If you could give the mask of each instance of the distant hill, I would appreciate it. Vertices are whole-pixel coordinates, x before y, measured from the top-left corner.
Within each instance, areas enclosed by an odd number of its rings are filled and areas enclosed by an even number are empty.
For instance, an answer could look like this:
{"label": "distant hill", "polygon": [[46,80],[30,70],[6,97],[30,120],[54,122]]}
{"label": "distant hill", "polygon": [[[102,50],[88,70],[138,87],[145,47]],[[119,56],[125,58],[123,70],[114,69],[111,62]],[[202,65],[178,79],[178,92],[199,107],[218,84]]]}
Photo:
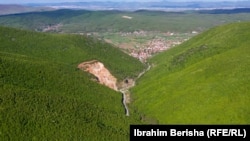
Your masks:
{"label": "distant hill", "polygon": [[4,4],[0,4],[0,15],[6,15],[11,14],[24,13],[28,12],[41,11],[46,11],[53,10],[53,8],[43,7],[35,7],[27,6],[19,5],[11,4],[7,5],[9,4],[2,5]]}
{"label": "distant hill", "polygon": [[135,76],[145,68],[143,64],[114,47],[101,41],[83,36],[77,35],[51,34],[39,33],[3,27],[0,27],[0,122],[1,140],[84,140],[122,140],[127,141],[129,137],[129,125],[133,123],[140,123],[139,115],[131,110],[131,117],[125,116],[125,111],[122,102],[122,94],[97,83],[94,79],[95,77],[77,68],[77,65],[85,61],[97,60],[103,63],[110,71],[120,81],[126,78]]}
{"label": "distant hill", "polygon": [[[201,32],[215,26],[223,24],[241,21],[249,21],[250,17],[250,13],[245,12],[250,10],[248,9],[214,10],[204,11],[192,11],[172,12],[156,11],[140,10],[132,12],[112,10],[102,11],[74,10],[64,9],[60,9],[62,10],[39,12],[34,12],[19,14],[0,16],[0,25],[18,28],[40,31],[52,32],[77,33],[100,32],[131,32],[143,30],[146,31],[173,32],[186,32],[199,31]],[[122,17],[131,17],[130,19],[124,18]]]}
{"label": "distant hill", "polygon": [[153,69],[148,72],[138,81],[137,85],[132,91],[133,106],[148,117],[155,118],[159,123],[166,124],[250,124],[250,109],[249,105],[250,101],[250,70],[250,60],[249,56],[250,48],[250,22],[237,23],[220,26],[207,31],[189,40],[182,44],[156,56],[150,60]]}
{"label": "distant hill", "polygon": [[250,13],[250,8],[237,8],[235,9],[221,9],[207,10],[202,10],[198,11],[199,13],[204,14],[231,14],[246,13]]}
{"label": "distant hill", "polygon": [[53,3],[37,3],[29,4],[27,5],[36,6],[42,6],[51,7],[59,9],[65,9],[63,8],[71,9],[75,9],[96,10],[116,10],[135,11],[141,9],[148,10],[152,10],[173,11],[181,11],[189,9],[189,10],[202,9],[221,9],[228,8],[232,9],[237,8],[250,8],[250,2],[246,0],[236,1],[205,1],[200,2],[198,1],[186,1],[169,1],[165,0],[159,1],[149,1],[145,2],[141,1],[140,2],[128,1],[127,2],[123,1],[92,1],[88,0],[90,1],[80,2],[75,2]]}

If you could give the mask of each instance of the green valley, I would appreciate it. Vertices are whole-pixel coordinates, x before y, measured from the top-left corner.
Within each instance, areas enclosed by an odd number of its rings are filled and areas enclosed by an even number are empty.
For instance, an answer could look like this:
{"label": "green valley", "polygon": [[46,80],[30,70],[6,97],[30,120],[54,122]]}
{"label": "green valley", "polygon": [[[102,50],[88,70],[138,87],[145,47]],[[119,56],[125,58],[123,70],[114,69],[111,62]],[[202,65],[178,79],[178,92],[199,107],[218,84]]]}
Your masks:
{"label": "green valley", "polygon": [[172,11],[152,11],[148,10],[126,11],[111,10],[101,11],[80,10],[60,9],[61,10],[38,12],[24,13],[0,16],[0,25],[5,26],[44,32],[67,33],[85,35],[100,39],[108,42],[123,50],[125,52],[143,61],[149,58],[153,55],[179,44],[188,39],[215,26],[229,23],[238,22],[249,21],[250,18],[249,9],[217,10],[200,11],[193,10],[170,12]]}
{"label": "green valley", "polygon": [[[250,124],[250,118],[250,46],[250,9],[192,10],[170,12],[141,10],[134,11],[102,10],[91,11],[62,9],[50,11],[34,12],[5,15],[0,15],[0,140],[51,140],[124,141],[129,140],[129,125],[134,124]],[[105,86],[101,81],[115,82],[116,85],[114,89]],[[112,76],[104,74],[103,68],[108,70]],[[99,76],[94,74],[99,72]]]}

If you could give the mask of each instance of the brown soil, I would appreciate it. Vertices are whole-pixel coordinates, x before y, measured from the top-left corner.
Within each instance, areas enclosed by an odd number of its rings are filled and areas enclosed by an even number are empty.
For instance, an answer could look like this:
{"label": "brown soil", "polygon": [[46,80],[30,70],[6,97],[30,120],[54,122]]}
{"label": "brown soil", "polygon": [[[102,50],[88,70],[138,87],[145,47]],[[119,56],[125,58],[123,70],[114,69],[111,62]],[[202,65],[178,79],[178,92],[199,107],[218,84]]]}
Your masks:
{"label": "brown soil", "polygon": [[117,81],[117,79],[110,73],[108,69],[105,68],[104,64],[96,60],[91,60],[93,61],[84,62],[78,65],[78,68],[82,70],[90,73],[94,75],[97,79],[99,83],[104,85],[116,91],[118,91],[118,89],[116,85]]}

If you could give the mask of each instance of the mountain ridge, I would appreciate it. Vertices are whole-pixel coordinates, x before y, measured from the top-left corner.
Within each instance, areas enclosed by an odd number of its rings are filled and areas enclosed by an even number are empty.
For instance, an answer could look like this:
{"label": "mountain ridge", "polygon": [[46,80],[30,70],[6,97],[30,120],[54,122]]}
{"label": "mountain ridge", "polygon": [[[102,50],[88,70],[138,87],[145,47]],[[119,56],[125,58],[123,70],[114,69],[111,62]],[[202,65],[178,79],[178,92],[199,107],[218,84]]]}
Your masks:
{"label": "mountain ridge", "polygon": [[99,10],[121,10],[134,11],[140,9],[154,10],[173,11],[185,10],[190,9],[188,10],[203,9],[210,9],[237,8],[250,8],[250,4],[249,1],[242,1],[232,2],[228,1],[220,2],[213,1],[215,2],[198,2],[192,1],[194,2],[189,2],[181,1],[183,2],[164,1],[160,1],[154,2],[156,1],[144,2],[131,2],[103,1],[93,1],[95,2],[89,1],[85,1],[87,2],[75,2],[55,3],[50,3],[38,4],[40,3],[26,4],[29,6],[43,6],[55,8],[59,9],[62,8],[78,9]]}
{"label": "mountain ridge", "polygon": [[53,8],[45,7],[35,7],[27,6],[19,4],[0,4],[0,15],[5,15],[14,14],[23,13],[34,12],[49,11],[54,10]]}

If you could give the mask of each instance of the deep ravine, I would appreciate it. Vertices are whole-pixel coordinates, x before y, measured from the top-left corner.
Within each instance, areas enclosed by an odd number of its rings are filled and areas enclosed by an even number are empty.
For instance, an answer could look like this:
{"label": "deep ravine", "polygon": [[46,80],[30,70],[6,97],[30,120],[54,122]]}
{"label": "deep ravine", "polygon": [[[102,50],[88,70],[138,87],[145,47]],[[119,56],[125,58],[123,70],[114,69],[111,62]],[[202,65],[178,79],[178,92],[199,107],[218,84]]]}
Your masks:
{"label": "deep ravine", "polygon": [[[132,85],[129,85],[118,90],[122,93],[123,97],[122,101],[125,109],[125,111],[126,116],[129,116],[129,109],[127,105],[127,100],[129,96],[130,98],[130,94],[129,89],[130,89],[135,86],[135,84],[136,80],[140,78],[144,74],[151,69],[151,65],[150,64],[146,64],[148,65],[147,69],[143,70],[136,78],[132,83]],[[125,94],[129,93],[128,94],[128,95]]]}

